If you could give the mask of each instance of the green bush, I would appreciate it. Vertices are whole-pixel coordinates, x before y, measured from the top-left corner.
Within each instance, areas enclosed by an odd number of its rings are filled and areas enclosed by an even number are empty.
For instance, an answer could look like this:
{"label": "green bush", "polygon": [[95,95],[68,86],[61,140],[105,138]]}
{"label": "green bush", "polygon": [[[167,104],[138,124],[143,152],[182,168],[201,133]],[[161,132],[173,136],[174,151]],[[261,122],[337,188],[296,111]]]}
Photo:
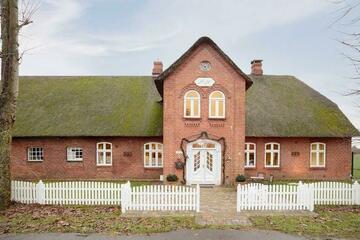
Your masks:
{"label": "green bush", "polygon": [[169,176],[168,174],[166,178],[168,182],[174,182],[178,181],[178,179],[177,175],[173,174],[169,174]]}
{"label": "green bush", "polygon": [[238,175],[236,178],[236,182],[245,182],[246,180],[245,176],[243,175]]}

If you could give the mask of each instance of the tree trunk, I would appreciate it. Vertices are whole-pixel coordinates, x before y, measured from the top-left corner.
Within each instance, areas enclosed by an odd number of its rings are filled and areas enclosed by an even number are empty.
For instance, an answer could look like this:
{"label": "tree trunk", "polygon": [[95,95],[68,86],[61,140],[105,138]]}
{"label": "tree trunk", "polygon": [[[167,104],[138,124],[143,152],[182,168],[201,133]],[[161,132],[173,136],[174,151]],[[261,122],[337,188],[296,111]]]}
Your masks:
{"label": "tree trunk", "polygon": [[1,66],[1,84],[0,107],[0,209],[3,209],[9,206],[10,202],[10,185],[11,181],[10,174],[10,154],[12,137],[11,136],[11,131],[15,120],[16,104],[18,92],[18,69],[19,65],[18,40],[18,33],[19,29],[18,20],[18,0],[1,0],[1,27],[2,49],[1,55],[2,59]]}

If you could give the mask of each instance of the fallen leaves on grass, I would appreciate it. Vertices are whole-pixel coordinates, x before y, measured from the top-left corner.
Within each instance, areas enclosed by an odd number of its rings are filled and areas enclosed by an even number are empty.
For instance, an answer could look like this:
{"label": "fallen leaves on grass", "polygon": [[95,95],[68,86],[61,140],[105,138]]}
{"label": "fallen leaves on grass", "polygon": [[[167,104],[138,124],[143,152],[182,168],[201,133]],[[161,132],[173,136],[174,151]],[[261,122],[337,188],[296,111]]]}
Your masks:
{"label": "fallen leaves on grass", "polygon": [[302,235],[341,237],[346,237],[360,239],[360,206],[322,206],[316,208],[317,216],[291,216],[287,215],[283,216],[258,216],[250,218],[255,227],[263,229],[280,231],[288,233],[296,233]]}
{"label": "fallen leaves on grass", "polygon": [[17,233],[40,232],[77,232],[81,233],[104,232],[108,232],[121,234],[134,233],[145,233],[162,232],[186,228],[196,228],[194,217],[176,216],[137,218],[127,218],[121,217],[120,208],[108,206],[52,206],[36,205],[14,204],[8,209],[0,213],[0,233]]}

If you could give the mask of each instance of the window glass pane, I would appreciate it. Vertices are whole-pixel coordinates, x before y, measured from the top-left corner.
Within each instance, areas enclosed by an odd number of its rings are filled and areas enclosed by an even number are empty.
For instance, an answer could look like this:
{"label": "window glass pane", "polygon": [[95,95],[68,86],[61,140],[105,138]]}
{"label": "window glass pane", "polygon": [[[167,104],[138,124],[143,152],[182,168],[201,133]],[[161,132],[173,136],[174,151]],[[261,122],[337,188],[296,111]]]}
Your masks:
{"label": "window glass pane", "polygon": [[224,101],[222,100],[218,100],[219,107],[218,105],[219,109],[218,110],[219,112],[219,116],[224,116]]}
{"label": "window glass pane", "polygon": [[268,144],[264,147],[268,150],[272,149],[271,148],[271,144]]}
{"label": "window glass pane", "polygon": [[317,144],[311,144],[311,148],[312,150],[316,150],[317,148]]}
{"label": "window glass pane", "polygon": [[223,94],[222,93],[217,91],[218,92],[213,92],[210,94],[210,98],[223,98]]}
{"label": "window glass pane", "polygon": [[325,145],[323,144],[319,144],[319,148],[320,150],[324,150],[325,149]]}
{"label": "window glass pane", "polygon": [[106,164],[111,164],[111,152],[106,152]]}
{"label": "window glass pane", "polygon": [[325,164],[325,154],[322,152],[320,152],[319,155],[319,166],[324,166]]}
{"label": "window glass pane", "polygon": [[158,144],[158,149],[161,150],[162,148],[162,144]]}
{"label": "window glass pane", "polygon": [[191,116],[191,101],[190,100],[186,100],[185,107],[186,111],[185,109],[185,115],[187,116]]}
{"label": "window glass pane", "polygon": [[151,149],[154,150],[156,149],[156,144],[151,144]]}
{"label": "window glass pane", "polygon": [[106,149],[109,149],[107,150],[111,149],[111,144],[106,144]]}
{"label": "window glass pane", "polygon": [[273,155],[273,164],[274,166],[278,166],[279,162],[279,155],[276,151]]}
{"label": "window glass pane", "polygon": [[195,91],[189,91],[188,93],[187,91],[186,97],[188,98],[192,97],[190,98],[198,98],[198,93]]}
{"label": "window glass pane", "polygon": [[162,154],[160,151],[158,154],[158,166],[162,166]]}
{"label": "window glass pane", "polygon": [[273,148],[274,150],[278,150],[279,149],[279,145],[277,144],[273,144]]}
{"label": "window glass pane", "polygon": [[98,149],[103,149],[104,148],[103,144],[98,144]]}
{"label": "window glass pane", "polygon": [[271,153],[266,153],[265,157],[266,155],[266,165],[271,165]]}
{"label": "window glass pane", "polygon": [[249,144],[249,148],[250,150],[254,150],[255,149],[255,145],[253,144]]}
{"label": "window glass pane", "polygon": [[199,107],[198,103],[199,105],[199,100],[193,100],[194,108],[193,116],[194,114],[194,116],[198,116],[199,114]]}
{"label": "window glass pane", "polygon": [[145,149],[149,149],[150,145],[149,144],[145,144]]}
{"label": "window glass pane", "polygon": [[254,153],[249,153],[249,163],[248,161],[249,165],[250,166],[254,166],[255,164],[255,157]]}
{"label": "window glass pane", "polygon": [[150,165],[150,154],[151,153],[147,152],[145,154],[145,165],[148,166]]}

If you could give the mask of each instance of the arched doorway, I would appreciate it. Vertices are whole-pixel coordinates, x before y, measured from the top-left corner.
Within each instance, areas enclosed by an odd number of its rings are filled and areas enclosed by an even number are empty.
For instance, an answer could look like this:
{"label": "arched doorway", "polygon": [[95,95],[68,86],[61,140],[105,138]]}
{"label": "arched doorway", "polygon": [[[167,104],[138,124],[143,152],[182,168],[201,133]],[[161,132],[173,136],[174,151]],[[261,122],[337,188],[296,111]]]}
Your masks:
{"label": "arched doorway", "polygon": [[188,143],[187,148],[187,152],[188,160],[186,164],[186,174],[187,184],[208,184],[221,185],[221,144],[215,141],[206,139],[200,139],[193,142]]}

